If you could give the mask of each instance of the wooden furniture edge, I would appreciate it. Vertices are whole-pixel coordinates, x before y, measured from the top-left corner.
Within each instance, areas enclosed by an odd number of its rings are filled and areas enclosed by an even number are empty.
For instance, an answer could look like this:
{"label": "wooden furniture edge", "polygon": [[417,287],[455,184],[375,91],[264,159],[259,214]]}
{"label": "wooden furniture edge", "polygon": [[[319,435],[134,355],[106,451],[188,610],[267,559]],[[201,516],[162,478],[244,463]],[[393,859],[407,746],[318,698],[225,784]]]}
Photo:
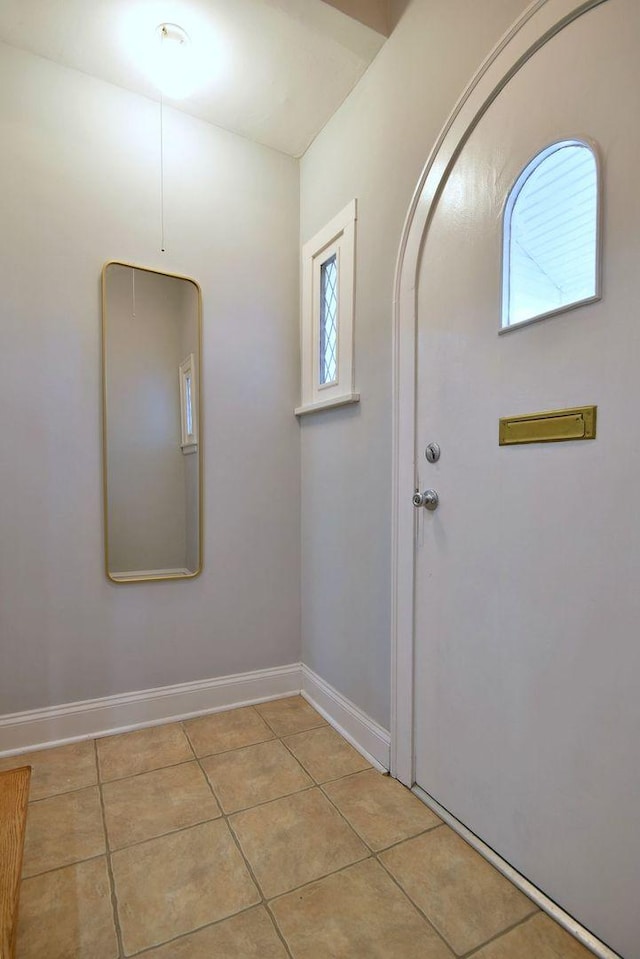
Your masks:
{"label": "wooden furniture edge", "polygon": [[14,959],[15,955],[20,889],[31,770],[30,765],[0,772],[0,959]]}

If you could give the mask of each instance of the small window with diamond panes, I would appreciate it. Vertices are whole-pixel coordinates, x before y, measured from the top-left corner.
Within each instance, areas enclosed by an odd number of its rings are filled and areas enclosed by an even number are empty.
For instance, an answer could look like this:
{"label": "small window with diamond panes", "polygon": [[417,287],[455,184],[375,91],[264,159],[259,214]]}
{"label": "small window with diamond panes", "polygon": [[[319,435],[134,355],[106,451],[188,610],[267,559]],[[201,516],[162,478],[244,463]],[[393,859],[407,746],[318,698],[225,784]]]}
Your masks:
{"label": "small window with diamond panes", "polygon": [[337,359],[338,301],[337,296],[338,270],[337,257],[335,253],[331,258],[322,264],[320,273],[321,279],[320,328],[320,372],[319,385],[323,387],[335,384],[337,377]]}
{"label": "small window with diamond panes", "polygon": [[358,402],[359,394],[355,392],[354,375],[354,349],[355,239],[357,204],[354,200],[302,247],[302,306],[301,323],[302,369],[301,385],[302,403],[294,412],[299,415]]}

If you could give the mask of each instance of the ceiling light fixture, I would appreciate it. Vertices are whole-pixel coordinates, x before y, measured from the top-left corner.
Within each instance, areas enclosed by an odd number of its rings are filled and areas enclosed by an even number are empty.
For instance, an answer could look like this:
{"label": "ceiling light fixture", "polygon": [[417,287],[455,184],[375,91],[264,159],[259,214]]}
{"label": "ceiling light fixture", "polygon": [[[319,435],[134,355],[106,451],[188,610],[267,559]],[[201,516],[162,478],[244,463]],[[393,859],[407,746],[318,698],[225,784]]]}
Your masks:
{"label": "ceiling light fixture", "polygon": [[193,59],[190,53],[191,42],[189,36],[179,25],[172,23],[161,23],[156,29],[156,46],[153,69],[154,79],[156,84],[164,96],[174,99],[184,98],[192,92],[197,83],[193,67]]}

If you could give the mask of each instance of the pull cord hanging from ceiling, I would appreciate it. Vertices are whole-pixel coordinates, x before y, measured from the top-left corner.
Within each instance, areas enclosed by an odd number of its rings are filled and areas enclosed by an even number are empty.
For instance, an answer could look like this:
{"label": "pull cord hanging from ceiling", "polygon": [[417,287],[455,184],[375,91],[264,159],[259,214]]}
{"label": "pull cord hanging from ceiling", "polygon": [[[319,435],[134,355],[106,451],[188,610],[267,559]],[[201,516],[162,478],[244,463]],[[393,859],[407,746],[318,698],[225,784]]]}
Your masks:
{"label": "pull cord hanging from ceiling", "polygon": [[160,103],[160,192],[161,248],[161,252],[165,253],[165,233],[164,210],[164,123],[163,116],[164,98],[161,92]]}

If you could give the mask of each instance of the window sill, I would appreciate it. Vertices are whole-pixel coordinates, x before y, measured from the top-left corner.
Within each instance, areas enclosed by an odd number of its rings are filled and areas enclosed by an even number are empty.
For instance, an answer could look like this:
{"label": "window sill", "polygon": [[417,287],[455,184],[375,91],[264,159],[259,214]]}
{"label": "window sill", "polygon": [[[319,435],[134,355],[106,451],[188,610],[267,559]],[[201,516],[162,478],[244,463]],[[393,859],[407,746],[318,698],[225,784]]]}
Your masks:
{"label": "window sill", "polygon": [[330,409],[352,404],[359,403],[360,397],[360,393],[348,393],[333,398],[303,405],[294,410],[295,416],[301,416]]}

